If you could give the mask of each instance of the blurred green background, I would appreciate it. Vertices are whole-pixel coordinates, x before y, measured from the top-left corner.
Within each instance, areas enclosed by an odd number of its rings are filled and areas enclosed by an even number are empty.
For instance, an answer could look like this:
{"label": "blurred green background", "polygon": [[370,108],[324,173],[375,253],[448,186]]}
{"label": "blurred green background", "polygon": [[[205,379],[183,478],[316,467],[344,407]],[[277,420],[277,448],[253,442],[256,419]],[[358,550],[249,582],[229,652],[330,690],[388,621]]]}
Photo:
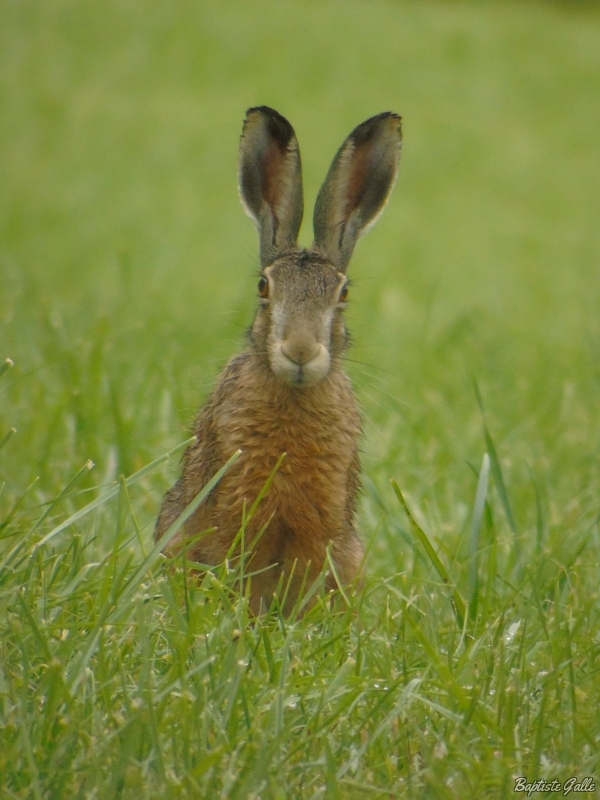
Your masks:
{"label": "blurred green background", "polygon": [[[390,498],[387,478],[395,475],[445,525],[463,524],[476,481],[467,462],[479,464],[485,444],[473,384],[477,380],[522,530],[534,525],[532,473],[538,484],[549,524],[559,524],[568,513],[596,514],[598,485],[600,181],[600,12],[597,4],[514,2],[410,2],[406,0],[160,2],[21,2],[2,0],[0,7],[0,188],[1,354],[17,364],[0,386],[0,436],[13,424],[19,431],[2,454],[1,475],[9,501],[36,477],[39,502],[54,494],[88,457],[97,463],[90,486],[127,474],[179,442],[224,361],[243,346],[243,330],[251,321],[258,263],[256,233],[239,205],[236,183],[237,145],[245,108],[268,103],[291,120],[302,150],[307,208],[301,239],[309,244],[312,208],[318,187],[339,144],[356,123],[389,108],[404,118],[404,145],[399,179],[385,215],[357,249],[350,271],[354,283],[348,316],[355,343],[348,366],[364,409],[366,490],[360,515],[368,538]],[[161,492],[177,472],[175,465],[158,477],[143,522],[151,527]]]}
{"label": "blurred green background", "polygon": [[[512,797],[515,775],[553,779],[599,775],[600,368],[600,4],[594,3],[396,0],[207,0],[103,0],[0,0],[0,368],[8,356],[16,363],[0,377],[0,556],[0,790],[15,798],[213,798]],[[177,458],[111,494],[102,487],[143,467],[180,442],[224,362],[241,349],[256,300],[257,236],[237,199],[237,142],[247,107],[273,105],[295,125],[302,153],[307,213],[301,239],[310,243],[312,205],[335,151],[352,128],[372,114],[393,109],[405,119],[400,179],[379,225],[360,242],[352,262],[349,325],[355,341],[347,363],[366,419],[359,526],[369,550],[364,590],[338,606],[323,599],[302,620],[284,621],[276,613],[252,620],[225,566],[193,582],[146,554],[162,494],[178,474]],[[390,489],[394,477],[451,577],[442,582]],[[487,502],[473,512],[479,469],[485,449],[493,457]],[[467,624],[452,613],[447,583],[469,604]],[[97,467],[70,482],[89,458]],[[491,440],[485,437],[477,385]]]}

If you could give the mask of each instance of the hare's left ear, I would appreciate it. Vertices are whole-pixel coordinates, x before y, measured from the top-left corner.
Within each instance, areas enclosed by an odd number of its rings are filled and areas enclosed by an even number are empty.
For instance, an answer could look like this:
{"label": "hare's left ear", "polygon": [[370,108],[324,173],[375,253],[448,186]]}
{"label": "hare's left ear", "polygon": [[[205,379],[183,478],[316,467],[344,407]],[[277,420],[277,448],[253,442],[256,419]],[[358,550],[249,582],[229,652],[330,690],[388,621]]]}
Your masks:
{"label": "hare's left ear", "polygon": [[359,236],[375,222],[385,206],[394,184],[399,164],[401,140],[401,117],[391,112],[385,112],[367,120],[352,131],[339,150],[335,157],[317,198],[314,214],[315,247],[330,259],[339,271],[345,271]]}
{"label": "hare's left ear", "polygon": [[263,267],[275,259],[278,255],[295,248],[303,213],[303,197],[300,154],[294,130],[288,121],[276,111],[265,105],[247,110],[240,143],[239,170],[239,187],[242,204],[258,229],[260,242],[260,257]]}

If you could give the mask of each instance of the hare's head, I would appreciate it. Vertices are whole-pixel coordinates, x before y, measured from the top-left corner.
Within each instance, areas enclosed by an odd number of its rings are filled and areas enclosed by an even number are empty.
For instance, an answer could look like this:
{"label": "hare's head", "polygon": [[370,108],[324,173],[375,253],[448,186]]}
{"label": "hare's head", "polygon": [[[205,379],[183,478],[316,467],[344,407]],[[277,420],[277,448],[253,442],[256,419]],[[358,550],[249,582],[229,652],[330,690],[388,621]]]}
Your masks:
{"label": "hare's head", "polygon": [[342,317],[348,294],[347,267],[358,237],[375,222],[387,201],[397,173],[401,139],[400,117],[390,111],[374,117],[356,127],[339,149],[317,198],[314,215],[314,245],[308,250],[299,248],[297,238],[303,216],[303,198],[300,155],[294,130],[286,119],[272,109],[264,106],[250,109],[247,113],[240,144],[239,184],[242,203],[259,231],[261,271],[258,286],[260,303],[250,333],[250,342],[256,352],[266,354],[271,371],[286,384],[298,387],[312,386],[325,377],[346,347],[347,336]]}

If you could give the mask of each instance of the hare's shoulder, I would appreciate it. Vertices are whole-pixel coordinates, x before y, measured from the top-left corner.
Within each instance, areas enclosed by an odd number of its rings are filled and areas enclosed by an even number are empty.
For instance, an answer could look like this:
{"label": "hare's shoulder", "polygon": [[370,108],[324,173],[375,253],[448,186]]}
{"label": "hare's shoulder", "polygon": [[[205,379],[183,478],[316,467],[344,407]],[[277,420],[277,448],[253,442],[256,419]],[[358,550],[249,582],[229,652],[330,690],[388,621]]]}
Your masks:
{"label": "hare's shoulder", "polygon": [[193,433],[197,440],[187,448],[183,458],[184,464],[183,479],[188,489],[187,494],[195,490],[202,481],[207,482],[222,464],[224,459],[222,438],[219,433],[223,426],[223,417],[227,415],[227,406],[237,406],[236,396],[239,390],[240,378],[249,355],[242,353],[234,357],[226,364],[218,378],[212,392],[200,409],[193,425]]}
{"label": "hare's shoulder", "polygon": [[214,427],[218,420],[219,411],[224,405],[239,402],[236,398],[245,391],[245,386],[248,382],[247,373],[250,367],[251,353],[244,352],[232,357],[225,365],[216,379],[212,392],[207,398],[199,411],[194,424],[194,435],[199,436],[208,428]]}

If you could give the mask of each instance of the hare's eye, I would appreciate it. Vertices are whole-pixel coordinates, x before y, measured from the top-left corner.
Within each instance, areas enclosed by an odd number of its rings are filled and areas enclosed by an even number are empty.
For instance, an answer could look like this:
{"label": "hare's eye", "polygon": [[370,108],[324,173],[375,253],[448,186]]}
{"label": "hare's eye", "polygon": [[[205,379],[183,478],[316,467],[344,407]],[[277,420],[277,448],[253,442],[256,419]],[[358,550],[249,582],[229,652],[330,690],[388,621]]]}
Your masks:
{"label": "hare's eye", "polygon": [[269,294],[269,284],[268,280],[265,276],[261,276],[258,283],[258,293],[261,298],[267,298]]}
{"label": "hare's eye", "polygon": [[339,295],[339,302],[344,304],[347,300],[348,296],[348,285],[346,282],[342,288]]}

